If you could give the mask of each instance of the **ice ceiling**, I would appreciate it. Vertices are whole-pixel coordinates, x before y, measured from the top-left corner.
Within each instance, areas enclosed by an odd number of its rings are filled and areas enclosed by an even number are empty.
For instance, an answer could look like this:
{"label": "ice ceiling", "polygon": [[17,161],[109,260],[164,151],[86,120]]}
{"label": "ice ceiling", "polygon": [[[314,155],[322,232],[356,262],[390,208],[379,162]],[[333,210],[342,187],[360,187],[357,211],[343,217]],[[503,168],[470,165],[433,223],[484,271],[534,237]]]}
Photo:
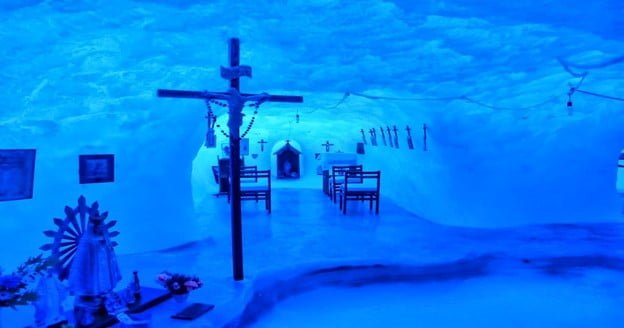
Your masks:
{"label": "ice ceiling", "polygon": [[[31,233],[49,228],[52,219],[84,192],[90,201],[97,200],[117,218],[125,235],[150,231],[140,243],[122,239],[126,252],[154,248],[162,236],[180,232],[184,239],[194,238],[184,224],[192,215],[191,170],[205,131],[205,106],[198,101],[156,99],[156,88],[224,91],[227,83],[219,78],[219,65],[227,65],[227,38],[241,37],[241,63],[253,66],[254,78],[242,81],[242,91],[304,95],[304,105],[265,105],[250,136],[274,141],[295,138],[309,155],[319,151],[321,142],[332,140],[341,151],[352,151],[361,137],[358,130],[381,126],[411,126],[419,143],[422,124],[430,126],[429,151],[384,148],[370,149],[364,159],[366,166],[384,171],[384,193],[415,213],[438,223],[488,227],[539,223],[619,220],[620,203],[614,188],[616,160],[624,142],[624,102],[575,93],[571,113],[566,106],[568,88],[581,82],[563,69],[557,59],[591,66],[581,88],[605,95],[624,97],[624,63],[604,64],[624,54],[624,4],[620,1],[516,1],[405,1],[270,1],[261,5],[256,1],[41,1],[5,0],[0,3],[0,100],[0,148],[38,148],[35,199],[0,204],[5,234]],[[117,183],[95,187],[77,184],[77,155],[84,153],[116,153]],[[350,96],[343,100],[346,91],[399,99],[391,100]],[[414,99],[460,97],[446,102]],[[178,219],[174,228],[166,226],[170,218]],[[295,113],[301,113],[301,123],[293,123]]]}

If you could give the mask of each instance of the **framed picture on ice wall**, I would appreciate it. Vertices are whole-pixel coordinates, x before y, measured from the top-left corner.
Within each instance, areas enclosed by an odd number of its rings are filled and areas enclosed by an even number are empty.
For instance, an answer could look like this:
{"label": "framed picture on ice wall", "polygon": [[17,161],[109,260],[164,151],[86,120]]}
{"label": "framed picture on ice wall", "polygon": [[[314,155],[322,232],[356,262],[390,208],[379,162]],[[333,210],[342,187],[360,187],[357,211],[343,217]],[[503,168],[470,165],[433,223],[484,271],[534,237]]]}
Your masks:
{"label": "framed picture on ice wall", "polygon": [[0,149],[0,201],[6,201],[26,199],[31,199],[33,196],[34,174],[36,151],[35,149],[12,149],[6,150]]}
{"label": "framed picture on ice wall", "polygon": [[94,155],[79,155],[79,176],[80,184],[114,182],[114,155],[110,154],[98,154]]}

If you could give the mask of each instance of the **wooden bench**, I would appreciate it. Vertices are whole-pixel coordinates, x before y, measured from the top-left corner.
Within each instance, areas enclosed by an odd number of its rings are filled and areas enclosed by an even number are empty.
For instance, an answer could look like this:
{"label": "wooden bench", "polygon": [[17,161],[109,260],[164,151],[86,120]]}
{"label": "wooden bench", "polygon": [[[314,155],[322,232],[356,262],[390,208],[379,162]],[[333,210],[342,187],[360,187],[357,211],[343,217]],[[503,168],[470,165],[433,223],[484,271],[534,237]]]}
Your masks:
{"label": "wooden bench", "polygon": [[358,200],[359,201],[369,201],[369,208],[371,211],[373,207],[373,203],[375,203],[375,213],[379,215],[380,183],[380,171],[346,171],[344,182],[340,187],[338,192],[340,196],[340,208],[344,214],[346,214],[348,201]]}
{"label": "wooden bench", "polygon": [[337,192],[340,190],[341,186],[344,182],[345,178],[345,173],[351,171],[357,171],[361,172],[363,169],[363,165],[336,165],[332,166],[332,170],[330,184],[329,189],[330,187],[330,200],[331,198],[335,204],[337,199],[336,196]]}
{"label": "wooden bench", "polygon": [[255,170],[249,169],[247,170],[241,170],[241,191],[240,193],[241,201],[246,200],[254,200],[257,202],[260,200],[265,200],[265,209],[271,214],[271,170]]}

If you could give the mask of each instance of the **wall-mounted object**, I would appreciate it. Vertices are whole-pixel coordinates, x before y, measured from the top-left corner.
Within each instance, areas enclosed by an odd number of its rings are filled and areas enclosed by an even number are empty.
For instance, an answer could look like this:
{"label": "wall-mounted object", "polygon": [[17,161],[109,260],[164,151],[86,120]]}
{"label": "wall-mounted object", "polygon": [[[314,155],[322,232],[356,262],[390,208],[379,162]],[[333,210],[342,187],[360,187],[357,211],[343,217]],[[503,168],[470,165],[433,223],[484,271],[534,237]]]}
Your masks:
{"label": "wall-mounted object", "polygon": [[397,149],[399,148],[398,137],[398,130],[396,126],[396,125],[393,126],[394,138],[394,144]]}
{"label": "wall-mounted object", "polygon": [[5,201],[27,199],[31,199],[33,196],[34,174],[36,151],[35,149],[8,149],[4,150],[0,150],[0,201]]}
{"label": "wall-mounted object", "polygon": [[356,153],[361,155],[365,154],[365,148],[364,143],[360,142],[358,142],[356,146]]}
{"label": "wall-mounted object", "polygon": [[382,140],[385,147],[387,144],[385,136],[384,129],[383,127],[380,127],[380,133],[381,131]]}
{"label": "wall-mounted object", "polygon": [[301,151],[296,148],[287,141],[285,145],[274,153],[276,157],[277,169],[277,179],[299,179],[301,172],[300,170],[301,166]]}
{"label": "wall-mounted object", "polygon": [[268,142],[263,139],[262,139],[257,143],[260,144],[261,148],[261,152],[264,152],[264,145]]}
{"label": "wall-mounted object", "polygon": [[423,124],[423,151],[427,151],[427,132],[428,128],[427,124]]}
{"label": "wall-mounted object", "polygon": [[84,184],[99,183],[114,182],[114,154],[95,154],[93,155],[79,155],[79,183]]}
{"label": "wall-mounted object", "polygon": [[331,146],[335,145],[333,143],[332,145],[329,141],[325,141],[327,142],[323,144],[320,144],[325,147],[325,151],[328,152],[330,151]]}
{"label": "wall-mounted object", "polygon": [[371,142],[372,146],[377,146],[377,143],[376,132],[375,128],[373,128],[369,130],[369,132],[371,136]]}
{"label": "wall-mounted object", "polygon": [[411,134],[411,130],[409,126],[406,126],[407,136],[407,140],[408,148],[410,149],[414,149],[414,146]]}
{"label": "wall-mounted object", "polygon": [[249,139],[247,138],[241,138],[240,141],[240,154],[241,156],[245,156],[249,155]]}

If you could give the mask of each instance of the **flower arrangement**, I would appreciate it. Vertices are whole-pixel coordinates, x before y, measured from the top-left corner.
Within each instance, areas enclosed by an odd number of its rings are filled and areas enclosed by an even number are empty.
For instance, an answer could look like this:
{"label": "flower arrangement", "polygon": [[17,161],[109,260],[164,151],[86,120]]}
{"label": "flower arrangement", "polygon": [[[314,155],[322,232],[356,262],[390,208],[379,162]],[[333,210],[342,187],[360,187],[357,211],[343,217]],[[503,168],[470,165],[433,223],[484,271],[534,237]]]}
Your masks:
{"label": "flower arrangement", "polygon": [[9,307],[14,308],[19,305],[27,305],[36,300],[38,296],[36,292],[28,288],[28,285],[34,282],[36,277],[44,273],[55,262],[50,258],[44,258],[40,255],[29,259],[18,267],[17,271],[13,273],[5,275],[0,271],[0,307]]}
{"label": "flower arrangement", "polygon": [[175,273],[173,274],[165,271],[161,273],[157,276],[157,282],[165,287],[173,294],[177,295],[189,293],[189,292],[199,288],[204,284],[198,277],[194,276],[189,276]]}

